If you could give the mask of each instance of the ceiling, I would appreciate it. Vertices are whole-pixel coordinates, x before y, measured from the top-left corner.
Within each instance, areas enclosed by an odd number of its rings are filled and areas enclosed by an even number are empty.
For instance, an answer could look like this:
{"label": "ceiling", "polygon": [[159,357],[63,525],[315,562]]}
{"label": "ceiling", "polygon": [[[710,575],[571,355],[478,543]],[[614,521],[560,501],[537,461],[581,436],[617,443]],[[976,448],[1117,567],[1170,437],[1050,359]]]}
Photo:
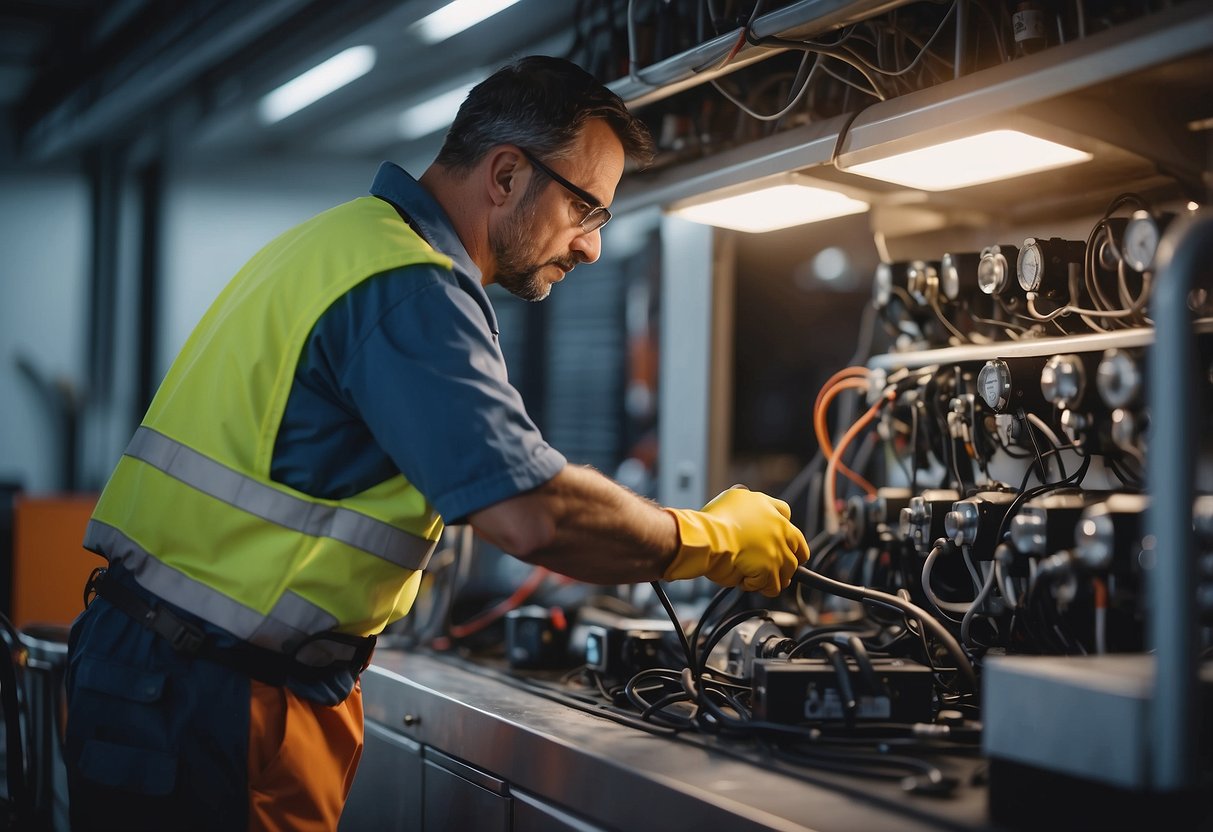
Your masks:
{"label": "ceiling", "polygon": [[[562,53],[572,46],[579,3],[523,0],[484,24],[429,47],[410,29],[412,23],[444,4],[443,0],[360,0],[356,3],[331,0],[115,0],[8,0],[0,6],[0,167],[72,165],[94,147],[112,145],[136,155],[236,156],[324,154],[374,158],[407,151],[397,126],[400,113],[409,105],[462,79],[477,79],[509,59],[530,52]],[[257,103],[264,94],[351,45],[371,44],[378,54],[374,70],[340,91],[275,124],[267,125],[257,115]],[[419,151],[438,140],[433,136],[417,143]]]}
{"label": "ceiling", "polygon": [[[1040,200],[1024,202],[1021,183],[929,197],[933,207],[983,223],[995,212],[1037,211],[1050,200],[1090,202],[1099,189],[1153,185],[1175,172],[1195,183],[1209,176],[1207,129],[1192,133],[1188,124],[1209,117],[1213,14],[1201,0],[1185,0],[1120,20],[1091,20],[1087,35],[1042,52],[1001,61],[983,38],[1000,25],[989,13],[1005,6],[998,0],[970,0],[972,45],[978,64],[958,78],[945,71],[882,102],[829,95],[846,87],[831,80],[811,110],[775,126],[744,118],[704,81],[732,72],[728,86],[788,95],[768,82],[781,72],[790,84],[800,53],[747,45],[725,61],[753,0],[647,0],[635,3],[637,28],[652,42],[636,46],[641,72],[631,79],[620,63],[629,50],[625,19],[631,0],[523,0],[485,22],[432,46],[421,42],[411,26],[446,0],[8,0],[0,6],[0,171],[78,166],[96,152],[113,151],[131,166],[150,159],[256,164],[269,159],[395,160],[409,168],[434,157],[442,132],[405,141],[399,117],[412,104],[479,78],[511,59],[530,53],[569,55],[614,88],[654,128],[662,153],[657,164],[620,193],[620,203],[674,200],[792,170],[804,170],[837,185],[859,189],[883,207],[926,198],[835,171],[835,159],[915,140],[943,126],[1007,117],[1031,117],[1100,146],[1100,164],[1085,166],[1084,180],[1066,176],[1038,178]],[[821,38],[850,22],[879,18],[926,39],[949,4],[906,0],[766,0],[753,28],[792,39]],[[378,57],[371,73],[272,126],[259,119],[256,105],[265,94],[349,46],[373,45]],[[949,29],[932,57],[947,64]],[[732,16],[704,22],[708,7]],[[768,97],[759,109],[780,109]]]}

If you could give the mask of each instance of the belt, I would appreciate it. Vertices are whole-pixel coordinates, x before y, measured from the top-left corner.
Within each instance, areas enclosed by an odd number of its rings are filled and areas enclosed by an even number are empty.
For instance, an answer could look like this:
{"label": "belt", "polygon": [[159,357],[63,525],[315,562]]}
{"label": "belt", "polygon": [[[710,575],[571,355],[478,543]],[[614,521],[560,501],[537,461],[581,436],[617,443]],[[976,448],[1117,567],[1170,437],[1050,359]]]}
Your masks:
{"label": "belt", "polygon": [[[167,641],[174,651],[180,654],[206,659],[225,665],[267,684],[281,685],[291,678],[307,681],[320,680],[342,670],[358,675],[368,666],[376,641],[375,635],[360,637],[330,631],[309,636],[303,639],[288,652],[280,652],[245,642],[229,646],[217,646],[214,637],[197,624],[185,619],[159,600],[148,601],[102,566],[92,571],[85,588],[86,607],[94,596],[100,596],[141,625]],[[306,645],[325,640],[337,642],[352,649],[353,657],[348,660],[339,660],[323,666],[309,665],[298,660],[295,655]]]}

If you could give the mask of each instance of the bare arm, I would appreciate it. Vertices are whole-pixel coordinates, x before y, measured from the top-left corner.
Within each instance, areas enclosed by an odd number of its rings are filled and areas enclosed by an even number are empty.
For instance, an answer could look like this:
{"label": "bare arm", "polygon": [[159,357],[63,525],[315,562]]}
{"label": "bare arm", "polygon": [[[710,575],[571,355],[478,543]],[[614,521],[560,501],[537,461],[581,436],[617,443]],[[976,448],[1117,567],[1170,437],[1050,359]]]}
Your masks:
{"label": "bare arm", "polygon": [[587,466],[566,465],[562,471],[542,486],[474,513],[468,519],[477,534],[501,549],[521,559],[585,582],[600,584],[634,583],[660,579],[679,548],[678,527],[672,515]]}

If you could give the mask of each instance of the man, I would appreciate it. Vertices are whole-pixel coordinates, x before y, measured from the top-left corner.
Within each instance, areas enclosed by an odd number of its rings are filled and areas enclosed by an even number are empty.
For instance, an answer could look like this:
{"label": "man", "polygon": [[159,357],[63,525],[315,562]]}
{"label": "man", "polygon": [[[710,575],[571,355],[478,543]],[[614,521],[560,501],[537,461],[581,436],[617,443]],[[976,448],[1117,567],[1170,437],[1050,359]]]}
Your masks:
{"label": "man", "polygon": [[532,56],[500,70],[469,93],[434,164],[416,181],[395,165],[383,164],[368,196],[337,207],[287,232],[256,254],[219,296],[184,346],[100,498],[84,544],[109,562],[90,584],[91,602],[74,625],[70,646],[67,758],[73,828],[334,829],[361,753],[362,713],[358,681],[378,632],[408,611],[444,522],[464,522],[503,551],[581,580],[604,584],[699,577],[777,596],[809,553],[784,504],[761,493],[732,489],[700,511],[662,509],[590,469],[571,465],[542,439],[506,378],[493,312],[483,287],[496,282],[523,299],[540,300],[576,266],[599,258],[602,226],[628,156],[644,164],[652,141],[617,97],[574,64]]}

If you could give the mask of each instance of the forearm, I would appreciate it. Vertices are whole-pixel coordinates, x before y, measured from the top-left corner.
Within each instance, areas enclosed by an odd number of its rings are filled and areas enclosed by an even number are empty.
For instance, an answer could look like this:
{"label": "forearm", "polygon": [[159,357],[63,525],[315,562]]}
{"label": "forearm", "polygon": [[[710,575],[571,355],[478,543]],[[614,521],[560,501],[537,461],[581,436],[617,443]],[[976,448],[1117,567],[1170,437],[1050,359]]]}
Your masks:
{"label": "forearm", "polygon": [[601,584],[632,583],[659,579],[679,548],[676,521],[659,506],[639,496],[590,468],[569,465],[542,487],[475,513],[468,519],[479,535],[519,558],[585,582]]}

